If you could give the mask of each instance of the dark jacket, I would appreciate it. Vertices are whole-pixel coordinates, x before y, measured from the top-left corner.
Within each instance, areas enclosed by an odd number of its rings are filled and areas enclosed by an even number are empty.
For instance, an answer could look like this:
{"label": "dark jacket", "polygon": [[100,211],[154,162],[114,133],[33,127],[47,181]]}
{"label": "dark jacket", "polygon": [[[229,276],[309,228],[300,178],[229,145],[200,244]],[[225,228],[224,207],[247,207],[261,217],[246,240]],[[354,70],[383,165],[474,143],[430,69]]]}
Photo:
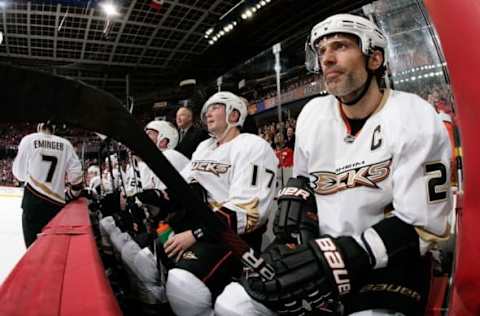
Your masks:
{"label": "dark jacket", "polygon": [[285,143],[286,147],[291,148],[293,150],[295,146],[295,133],[290,140],[286,136]]}
{"label": "dark jacket", "polygon": [[[184,155],[188,158],[191,159],[193,153],[196,149],[200,142],[201,142],[209,137],[207,132],[203,129],[198,128],[191,126],[187,131],[185,135],[182,139],[178,144],[175,149]],[[180,136],[180,129],[179,134]]]}

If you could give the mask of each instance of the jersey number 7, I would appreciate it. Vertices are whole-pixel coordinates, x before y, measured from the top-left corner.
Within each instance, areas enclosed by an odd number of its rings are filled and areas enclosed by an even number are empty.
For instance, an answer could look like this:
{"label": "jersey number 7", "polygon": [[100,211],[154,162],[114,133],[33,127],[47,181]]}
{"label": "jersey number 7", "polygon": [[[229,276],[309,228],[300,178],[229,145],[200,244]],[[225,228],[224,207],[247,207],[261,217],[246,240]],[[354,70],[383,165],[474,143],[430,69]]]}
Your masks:
{"label": "jersey number 7", "polygon": [[50,165],[46,179],[46,183],[51,182],[54,174],[57,163],[57,157],[48,155],[42,155],[42,160],[50,163]]}

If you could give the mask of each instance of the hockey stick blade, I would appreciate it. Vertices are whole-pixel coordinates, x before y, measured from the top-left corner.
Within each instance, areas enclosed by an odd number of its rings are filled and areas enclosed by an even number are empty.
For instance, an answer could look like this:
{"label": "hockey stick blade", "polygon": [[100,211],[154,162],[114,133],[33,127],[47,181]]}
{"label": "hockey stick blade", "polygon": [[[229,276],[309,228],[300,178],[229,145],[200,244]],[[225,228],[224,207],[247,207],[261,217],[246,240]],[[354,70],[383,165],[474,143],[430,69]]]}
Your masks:
{"label": "hockey stick blade", "polygon": [[169,189],[171,197],[185,206],[189,217],[201,223],[220,240],[230,247],[233,253],[246,265],[267,279],[274,278],[273,268],[269,266],[240,238],[220,221],[207,206],[198,199],[190,187],[164,156],[149,139],[130,114],[114,96],[80,82],[66,78],[24,68],[4,64],[0,64],[0,99],[2,103],[3,112],[0,121],[5,123],[50,121],[66,123],[108,136],[124,144],[139,156],[165,184]]}

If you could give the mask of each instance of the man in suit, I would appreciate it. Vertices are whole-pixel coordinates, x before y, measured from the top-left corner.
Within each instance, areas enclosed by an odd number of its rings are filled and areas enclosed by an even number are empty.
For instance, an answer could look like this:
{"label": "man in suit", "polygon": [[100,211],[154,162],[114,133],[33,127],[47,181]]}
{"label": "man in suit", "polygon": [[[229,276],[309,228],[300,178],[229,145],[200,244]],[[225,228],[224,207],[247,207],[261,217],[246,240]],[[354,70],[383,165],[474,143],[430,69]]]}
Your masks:
{"label": "man in suit", "polygon": [[206,131],[202,129],[193,126],[193,113],[191,109],[187,107],[180,107],[176,114],[176,122],[178,127],[179,135],[179,142],[175,149],[176,150],[184,155],[188,158],[191,159],[193,153],[197,147],[199,143],[208,138],[208,135]]}

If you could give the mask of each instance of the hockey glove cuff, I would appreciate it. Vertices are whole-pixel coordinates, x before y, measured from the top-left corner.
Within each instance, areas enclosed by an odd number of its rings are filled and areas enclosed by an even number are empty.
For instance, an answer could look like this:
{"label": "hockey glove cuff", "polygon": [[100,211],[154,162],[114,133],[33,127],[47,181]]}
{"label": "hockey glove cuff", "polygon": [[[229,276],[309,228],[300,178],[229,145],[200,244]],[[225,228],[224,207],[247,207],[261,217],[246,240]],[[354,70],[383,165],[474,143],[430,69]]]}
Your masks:
{"label": "hockey glove cuff", "polygon": [[305,177],[298,177],[296,178],[290,178],[287,183],[286,187],[281,190],[278,199],[278,210],[276,214],[273,227],[273,231],[277,239],[282,243],[287,243],[302,244],[320,236],[318,223],[317,210],[314,191],[309,187],[309,179]]}

